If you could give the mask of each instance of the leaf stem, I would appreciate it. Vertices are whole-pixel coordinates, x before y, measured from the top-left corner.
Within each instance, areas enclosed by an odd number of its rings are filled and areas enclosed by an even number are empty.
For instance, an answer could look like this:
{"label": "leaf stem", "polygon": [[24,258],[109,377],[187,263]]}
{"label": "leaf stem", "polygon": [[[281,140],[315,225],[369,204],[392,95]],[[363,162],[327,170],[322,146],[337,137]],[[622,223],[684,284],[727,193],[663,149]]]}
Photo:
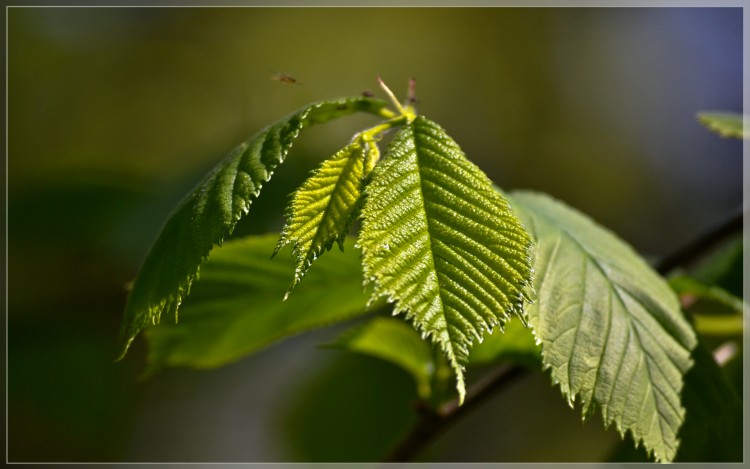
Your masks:
{"label": "leaf stem", "polygon": [[[398,100],[394,94],[379,76],[377,78],[379,84],[399,112],[399,115],[407,118],[407,123],[413,121],[416,117],[415,111],[412,105],[404,107]],[[414,95],[414,90],[415,82],[413,78],[411,78],[409,84],[409,101],[411,102]]]}
{"label": "leaf stem", "polygon": [[405,115],[394,115],[394,117],[382,123],[360,132],[353,137],[353,141],[359,140],[359,141],[364,148],[372,148],[376,150],[369,155],[374,157],[370,163],[374,165],[380,159],[380,153],[377,147],[377,142],[382,138],[382,134],[391,129],[406,124],[410,118]]}
{"label": "leaf stem", "polygon": [[378,75],[377,80],[380,86],[385,92],[399,112],[399,113],[403,115],[407,112],[390,89],[384,82],[380,76]]}
{"label": "leaf stem", "polygon": [[405,124],[407,120],[406,116],[398,116],[358,133],[355,137],[360,139],[364,142],[368,143],[377,141],[381,139],[383,133],[392,128]]}

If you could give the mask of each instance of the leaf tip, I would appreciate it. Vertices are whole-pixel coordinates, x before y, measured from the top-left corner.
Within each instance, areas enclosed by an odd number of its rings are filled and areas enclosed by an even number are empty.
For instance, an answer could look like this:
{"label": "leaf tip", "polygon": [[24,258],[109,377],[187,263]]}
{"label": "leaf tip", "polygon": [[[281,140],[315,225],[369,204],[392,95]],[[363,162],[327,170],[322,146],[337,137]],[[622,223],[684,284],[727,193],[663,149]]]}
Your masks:
{"label": "leaf tip", "polygon": [[457,373],[457,385],[456,385],[458,393],[458,406],[462,406],[464,403],[466,395],[465,382],[464,384],[463,374]]}
{"label": "leaf tip", "polygon": [[275,257],[282,248],[289,242],[286,238],[285,234],[283,233],[282,233],[270,257],[270,259],[274,259]]}
{"label": "leaf tip", "polygon": [[123,360],[133,340],[133,337],[130,337],[130,338],[126,340],[124,344],[120,347],[120,351],[116,357],[112,362],[117,363]]}

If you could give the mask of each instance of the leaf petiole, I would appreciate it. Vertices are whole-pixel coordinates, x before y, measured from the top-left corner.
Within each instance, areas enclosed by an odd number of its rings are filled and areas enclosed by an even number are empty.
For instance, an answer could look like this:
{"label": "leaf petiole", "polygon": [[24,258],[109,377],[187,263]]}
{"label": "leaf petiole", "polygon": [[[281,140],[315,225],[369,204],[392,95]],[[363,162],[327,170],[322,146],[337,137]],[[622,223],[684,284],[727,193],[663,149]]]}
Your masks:
{"label": "leaf petiole", "polygon": [[[377,77],[378,82],[398,111],[400,116],[403,116],[407,118],[407,123],[411,123],[416,117],[416,113],[414,108],[411,104],[405,107],[401,104],[387,85],[383,81],[380,77]],[[413,78],[410,80],[409,93],[409,102],[411,103],[415,102],[414,91],[415,82]]]}
{"label": "leaf petiole", "polygon": [[410,122],[410,115],[400,115],[396,117],[358,133],[353,137],[352,141],[359,141],[364,148],[369,148],[373,150],[373,154],[374,160],[370,162],[373,166],[379,159],[381,155],[377,149],[377,144],[382,138],[384,133],[391,129],[402,126]]}

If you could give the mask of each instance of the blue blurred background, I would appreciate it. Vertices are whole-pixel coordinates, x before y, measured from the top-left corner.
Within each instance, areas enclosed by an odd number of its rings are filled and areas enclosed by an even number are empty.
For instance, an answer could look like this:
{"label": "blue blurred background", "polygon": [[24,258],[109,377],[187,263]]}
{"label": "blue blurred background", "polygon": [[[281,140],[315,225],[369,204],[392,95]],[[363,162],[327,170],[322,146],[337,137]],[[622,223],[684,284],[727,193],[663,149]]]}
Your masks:
{"label": "blue blurred background", "polygon": [[[742,111],[742,10],[738,8],[558,9],[468,8],[11,8],[8,12],[8,449],[9,461],[295,461],[376,459],[413,421],[410,405],[415,396],[408,377],[400,371],[374,359],[315,348],[335,332],[328,330],[290,339],[240,362],[215,371],[173,370],[139,381],[146,347],[141,340],[123,362],[113,363],[126,290],[165,218],[182,196],[232,147],[272,121],[312,101],[377,91],[376,77],[381,75],[396,93],[404,96],[409,76],[417,78],[418,111],[441,124],[496,184],[507,190],[523,188],[544,191],[576,207],[619,234],[649,259],[660,257],[722,219],[742,203],[742,143],[706,132],[694,118],[699,110]],[[424,456],[425,460],[466,461],[604,461],[619,446],[617,433],[603,430],[599,416],[581,424],[579,409],[569,410],[545,374],[536,373],[517,383],[444,435]],[[279,230],[287,195],[321,160],[345,144],[354,131],[375,121],[364,115],[307,131],[238,230],[239,235]],[[300,84],[288,84],[270,79],[277,72],[293,75]]]}

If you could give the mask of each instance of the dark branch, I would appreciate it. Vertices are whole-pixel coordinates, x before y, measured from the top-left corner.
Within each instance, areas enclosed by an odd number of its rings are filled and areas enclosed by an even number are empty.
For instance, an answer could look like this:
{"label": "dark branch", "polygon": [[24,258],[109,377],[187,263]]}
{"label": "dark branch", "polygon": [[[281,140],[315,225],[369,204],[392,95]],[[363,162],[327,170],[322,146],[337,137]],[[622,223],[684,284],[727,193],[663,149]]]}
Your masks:
{"label": "dark branch", "polygon": [[685,265],[695,260],[719,243],[735,233],[742,231],[744,211],[742,207],[739,207],[724,221],[707,230],[700,236],[659,260],[654,267],[660,274],[666,274],[676,267]]}
{"label": "dark branch", "polygon": [[417,424],[383,461],[388,462],[401,462],[410,460],[419,453],[454,423],[484,402],[497,391],[506,387],[527,373],[527,369],[519,366],[503,366],[490,373],[468,388],[464,404],[459,407],[457,398],[434,410],[424,405],[420,405],[417,410],[420,418]]}

